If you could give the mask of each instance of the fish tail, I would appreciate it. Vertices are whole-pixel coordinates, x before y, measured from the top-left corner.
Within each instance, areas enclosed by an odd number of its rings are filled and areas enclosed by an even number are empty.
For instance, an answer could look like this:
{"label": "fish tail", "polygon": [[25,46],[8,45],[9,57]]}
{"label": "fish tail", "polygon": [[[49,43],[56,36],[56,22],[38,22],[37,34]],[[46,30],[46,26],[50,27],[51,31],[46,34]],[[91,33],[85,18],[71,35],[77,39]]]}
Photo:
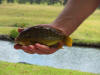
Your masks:
{"label": "fish tail", "polygon": [[66,37],[65,41],[64,41],[66,46],[71,47],[72,45],[72,39],[70,37]]}

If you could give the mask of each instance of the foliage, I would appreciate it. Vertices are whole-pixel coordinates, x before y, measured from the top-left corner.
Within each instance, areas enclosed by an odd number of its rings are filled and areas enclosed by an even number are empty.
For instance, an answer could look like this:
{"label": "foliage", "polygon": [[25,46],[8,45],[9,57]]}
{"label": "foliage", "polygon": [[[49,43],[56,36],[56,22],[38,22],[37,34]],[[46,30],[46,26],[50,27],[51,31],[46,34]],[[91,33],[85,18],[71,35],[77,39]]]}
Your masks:
{"label": "foliage", "polygon": [[[67,0],[6,0],[7,3],[14,3],[15,2],[23,4],[28,3],[32,4],[35,3],[37,4],[46,3],[49,5],[53,5],[57,3],[60,3],[61,5],[66,4]],[[0,0],[0,4],[2,1],[4,0]]]}
{"label": "foliage", "polygon": [[7,0],[7,3],[14,3],[14,0]]}
{"label": "foliage", "polygon": [[[4,4],[0,5],[0,34],[9,34],[12,29],[16,29],[17,31],[17,27],[11,26],[17,23],[18,24],[23,24],[23,23],[27,24],[27,28],[28,27],[40,24],[49,24],[54,21],[61,11],[62,11],[63,7],[64,6],[55,6],[49,5],[51,6],[45,5],[41,5],[43,4],[37,5],[38,4],[33,5],[17,4],[5,4],[3,5]],[[81,41],[80,42],[88,43],[92,44],[96,43],[100,43],[100,19],[99,21],[100,17],[100,10],[98,9],[88,18],[87,19],[87,20],[83,22],[80,26],[71,36],[73,39],[77,39]],[[74,42],[76,42],[75,40]]]}
{"label": "foliage", "polygon": [[27,0],[18,0],[18,3],[24,4],[27,3]]}
{"label": "foliage", "polygon": [[24,23],[18,24],[20,23],[16,23],[12,26],[17,27],[23,28],[25,27],[29,24],[26,23]]}
{"label": "foliage", "polygon": [[10,31],[10,37],[12,38],[16,38],[18,34],[18,31],[13,29],[13,30]]}
{"label": "foliage", "polygon": [[0,0],[0,4],[2,4],[2,0]]}

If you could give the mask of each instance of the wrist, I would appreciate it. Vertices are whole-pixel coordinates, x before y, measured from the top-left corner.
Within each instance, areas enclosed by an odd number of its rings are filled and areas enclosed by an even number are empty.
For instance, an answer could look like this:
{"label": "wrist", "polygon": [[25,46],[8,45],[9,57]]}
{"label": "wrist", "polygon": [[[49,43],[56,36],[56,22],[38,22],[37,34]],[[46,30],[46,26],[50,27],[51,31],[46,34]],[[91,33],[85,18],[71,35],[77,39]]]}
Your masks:
{"label": "wrist", "polygon": [[60,30],[67,36],[69,36],[72,32],[71,28],[72,29],[71,27],[70,29],[68,25],[70,24],[67,23],[62,24],[58,23],[51,23],[50,25],[55,28]]}

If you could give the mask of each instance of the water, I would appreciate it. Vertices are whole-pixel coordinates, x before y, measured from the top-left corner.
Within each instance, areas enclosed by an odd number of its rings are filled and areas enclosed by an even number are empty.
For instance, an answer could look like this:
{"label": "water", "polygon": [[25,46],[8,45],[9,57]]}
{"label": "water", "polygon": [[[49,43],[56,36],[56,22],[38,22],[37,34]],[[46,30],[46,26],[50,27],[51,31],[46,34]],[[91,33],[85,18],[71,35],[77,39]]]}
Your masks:
{"label": "water", "polygon": [[67,69],[80,70],[80,71],[87,72],[100,73],[100,49],[90,48],[77,47],[73,47],[69,48],[70,47],[64,47],[64,49],[62,49],[54,53],[49,55],[45,55],[31,54],[26,53],[21,50],[15,50],[13,47],[13,43],[5,41],[0,41],[0,60],[4,61],[13,62],[26,62],[32,64],[40,65],[49,66],[57,68]]}

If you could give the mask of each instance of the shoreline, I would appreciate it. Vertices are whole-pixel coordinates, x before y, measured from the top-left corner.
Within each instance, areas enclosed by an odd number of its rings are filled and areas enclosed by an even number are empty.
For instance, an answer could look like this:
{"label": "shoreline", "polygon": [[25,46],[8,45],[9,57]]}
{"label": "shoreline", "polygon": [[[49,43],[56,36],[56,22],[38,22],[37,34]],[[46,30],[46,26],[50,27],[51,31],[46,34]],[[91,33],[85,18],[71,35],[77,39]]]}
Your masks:
{"label": "shoreline", "polygon": [[[48,66],[34,65],[33,63],[32,65],[25,63],[26,64],[20,63],[14,63],[8,62],[0,61],[1,67],[1,71],[0,71],[2,74],[3,75],[7,74],[10,75],[14,75],[16,72],[16,75],[21,75],[23,73],[27,73],[24,75],[30,75],[31,72],[31,75],[38,75],[36,74],[40,75],[44,75],[42,74],[48,73],[45,75],[67,75],[65,74],[72,75],[77,75],[75,74],[80,75],[98,75],[98,73],[88,72],[78,70],[66,69],[62,69]],[[14,70],[15,68],[15,71],[13,71],[12,70]],[[12,71],[12,72],[11,74],[11,70]],[[17,69],[19,70],[16,70]]]}
{"label": "shoreline", "polygon": [[93,48],[100,48],[100,44],[90,44],[82,43],[78,43],[74,42],[73,45],[74,46],[82,47]]}
{"label": "shoreline", "polygon": [[[100,43],[96,43],[94,44],[95,43],[88,44],[84,43],[80,42],[82,43],[73,42],[73,46],[83,47],[94,48],[100,48]],[[13,38],[8,35],[0,34],[0,40],[12,42],[14,42],[14,38]],[[74,38],[73,40],[75,40]]]}
{"label": "shoreline", "polygon": [[14,41],[14,38],[12,38],[8,35],[0,34],[0,40],[7,41]]}

